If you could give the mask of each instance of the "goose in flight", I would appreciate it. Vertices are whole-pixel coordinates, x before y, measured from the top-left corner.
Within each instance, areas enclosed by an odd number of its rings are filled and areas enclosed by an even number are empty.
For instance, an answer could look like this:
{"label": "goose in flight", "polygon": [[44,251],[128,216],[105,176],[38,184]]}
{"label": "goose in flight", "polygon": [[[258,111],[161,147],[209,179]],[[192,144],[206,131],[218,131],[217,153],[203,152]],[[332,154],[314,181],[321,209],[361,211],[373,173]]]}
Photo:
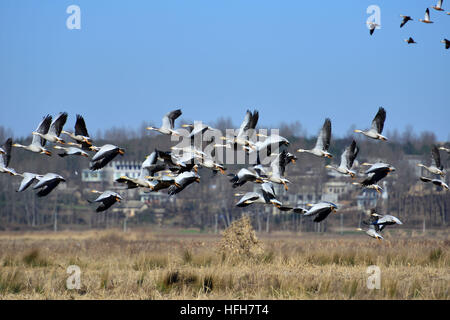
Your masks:
{"label": "goose in flight", "polygon": [[344,175],[350,175],[353,179],[356,175],[357,174],[353,171],[351,169],[359,151],[359,149],[356,145],[356,141],[354,140],[353,140],[350,146],[348,146],[342,154],[341,157],[341,161],[339,167],[331,166],[333,165],[326,165],[326,168],[334,170]]}
{"label": "goose in flight", "polygon": [[369,31],[370,35],[373,35],[374,32],[377,27],[379,27],[379,25],[373,22],[367,22],[367,23],[369,27]]}
{"label": "goose in flight", "polygon": [[58,153],[58,154],[60,157],[64,157],[72,155],[87,157],[89,157],[89,156],[86,152],[79,148],[75,147],[65,147],[57,146],[58,145],[54,146],[55,149],[62,150],[62,153]]}
{"label": "goose in flight", "polygon": [[65,144],[65,141],[59,137],[62,131],[62,129],[67,120],[68,114],[65,112],[63,112],[58,114],[57,118],[53,120],[47,133],[42,133],[38,131],[40,130],[32,132],[33,135],[37,135],[46,140],[54,143],[58,143]]}
{"label": "goose in flight", "polygon": [[53,173],[48,173],[41,177],[37,176],[36,177],[39,181],[38,183],[34,185],[33,189],[41,189],[37,194],[38,197],[43,197],[47,195],[54,189],[58,186],[60,182],[65,182],[66,180],[61,176],[57,174]]}
{"label": "goose in flight", "polygon": [[360,231],[365,231],[365,233],[371,237],[376,239],[380,241],[384,239],[381,234],[376,231],[374,226],[372,225],[371,224],[367,230],[363,230],[362,228],[358,228],[355,230]]}
{"label": "goose in flight", "polygon": [[354,132],[359,133],[361,133],[369,138],[387,141],[387,138],[381,134],[383,130],[386,117],[386,112],[384,108],[380,107],[375,117],[372,122],[372,125],[370,129],[364,131],[358,129],[354,130]]}
{"label": "goose in flight", "polygon": [[396,217],[391,215],[381,215],[377,213],[375,209],[371,209],[370,220],[368,221],[363,221],[363,223],[367,225],[371,225],[375,227],[375,230],[381,232],[386,226],[391,225],[400,225],[404,224]]}
{"label": "goose in flight", "polygon": [[426,183],[433,183],[433,184],[441,187],[445,189],[445,190],[449,190],[449,186],[443,181],[439,179],[432,179],[425,177],[421,176],[423,177],[420,177],[420,180]]}
{"label": "goose in flight", "polygon": [[96,199],[92,201],[88,200],[89,203],[97,202],[101,203],[99,207],[97,207],[96,212],[100,212],[105,211],[108,209],[117,202],[119,202],[123,199],[118,193],[108,190],[107,190],[103,192],[95,190],[91,190],[92,193],[100,194]]}
{"label": "goose in flight", "polygon": [[282,171],[281,167],[284,161],[282,158],[284,154],[280,153],[282,154],[277,155],[270,165],[271,169],[272,169],[270,174],[268,176],[267,180],[271,181],[271,182],[284,185],[285,190],[289,190],[287,184],[291,182],[289,180],[282,177],[281,171]]}
{"label": "goose in flight", "polygon": [[157,164],[157,154],[155,150],[153,153],[149,155],[146,159],[141,165],[140,173],[139,177],[135,178],[131,178],[127,176],[122,176],[115,180],[116,182],[121,183],[125,183],[128,189],[131,189],[140,187],[153,189],[155,184],[154,182],[147,179],[148,176],[153,177],[156,172],[161,171],[165,169],[165,164]]}
{"label": "goose in flight", "polygon": [[84,118],[81,115],[77,114],[76,116],[75,131],[74,133],[62,130],[61,133],[68,135],[70,137],[79,144],[83,145],[83,149],[92,145],[92,141],[88,133],[88,132]]}
{"label": "goose in flight", "polygon": [[400,29],[401,28],[409,21],[413,21],[413,19],[409,16],[400,15],[400,17],[404,18],[403,19],[400,25]]}
{"label": "goose in flight", "polygon": [[[358,185],[364,188],[369,189],[373,189],[380,193],[381,193],[382,189],[377,183],[382,179],[386,177],[389,173],[394,172],[396,169],[392,166],[388,164],[379,162],[378,163],[372,164],[370,168],[364,173],[369,176],[361,182],[353,182],[354,185]],[[371,165],[367,163],[363,163],[363,165]]]}
{"label": "goose in flight", "polygon": [[334,204],[330,202],[324,201],[316,204],[307,204],[309,205],[306,205],[312,207],[303,214],[306,216],[315,216],[314,220],[313,221],[318,223],[326,219],[331,212],[336,212],[338,208],[336,204]]}
{"label": "goose in flight", "polygon": [[180,174],[175,178],[174,183],[171,187],[170,185],[168,192],[169,196],[175,195],[185,189],[186,187],[194,182],[200,183],[200,176],[195,172],[191,171],[187,171]]}
{"label": "goose in flight", "polygon": [[19,174],[17,175],[20,176],[23,178],[19,187],[17,191],[16,189],[16,192],[21,192],[25,190],[32,184],[35,182],[40,180],[43,176],[44,175],[40,175],[33,173],[27,172],[23,172],[25,173]]}
{"label": "goose in flight", "polygon": [[[36,153],[45,154],[49,156],[51,156],[51,152],[44,148],[45,144],[46,144],[46,140],[37,135],[33,135],[31,144],[27,146],[15,143],[11,146],[22,148],[29,151]],[[37,132],[41,134],[46,134],[49,130],[52,120],[52,116],[48,115],[43,118],[43,119],[39,124],[36,130],[36,132]]]}
{"label": "goose in flight", "polygon": [[8,167],[10,162],[11,156],[12,142],[12,138],[8,138],[2,147],[3,153],[0,153],[0,173],[7,173],[13,176],[18,174],[16,172],[13,168]]}
{"label": "goose in flight", "polygon": [[263,183],[263,180],[261,176],[255,171],[250,171],[252,170],[245,168],[243,168],[239,170],[237,174],[231,174],[227,175],[232,178],[229,181],[233,183],[232,187],[235,188],[243,185],[247,182]]}
{"label": "goose in flight", "polygon": [[433,174],[443,176],[445,175],[443,171],[443,165],[441,164],[440,153],[438,147],[434,144],[431,151],[433,161],[434,163],[429,166],[425,166],[425,165],[420,163],[416,166],[422,167]]}
{"label": "goose in flight", "polygon": [[438,11],[444,11],[443,7],[442,9],[443,0],[438,0],[437,4],[434,6],[432,6],[432,8]]}
{"label": "goose in flight", "polygon": [[[245,151],[252,152],[256,152],[260,153],[264,150],[266,150],[269,155],[272,153],[272,148],[274,147],[279,149],[281,146],[286,145],[284,146],[289,146],[290,142],[285,138],[276,134],[271,134],[270,136],[266,136],[266,139],[263,141],[257,141],[256,143],[248,145],[243,147]],[[256,135],[259,136],[263,136],[265,135],[259,134]]]}
{"label": "goose in flight", "polygon": [[426,23],[430,24],[434,22],[430,20],[430,17],[429,8],[427,8],[425,14],[424,19],[419,19],[420,22]]}
{"label": "goose in flight", "polygon": [[174,135],[178,136],[180,135],[175,129],[174,131],[175,121],[182,113],[181,109],[177,109],[170,112],[165,115],[162,120],[162,124],[160,128],[151,127],[151,126],[145,129],[149,130],[157,131],[163,134],[170,135]]}
{"label": "goose in flight", "polygon": [[259,112],[256,110],[253,111],[247,110],[246,115],[243,122],[242,122],[237,135],[231,138],[225,137],[220,138],[226,141],[231,144],[236,151],[238,145],[245,146],[252,146],[254,143],[249,139],[253,137],[254,130],[256,127],[259,117]]}
{"label": "goose in flight", "polygon": [[260,191],[259,189],[258,192],[248,192],[244,194],[234,194],[237,196],[242,196],[240,200],[236,204],[237,207],[245,207],[250,205],[254,203],[268,204],[280,207],[283,205],[278,199],[277,201],[275,193],[272,183],[266,182],[261,185]]}
{"label": "goose in flight", "polygon": [[450,47],[450,40],[444,39],[440,41],[442,42],[440,43],[444,43],[445,45],[445,49],[449,49]]}
{"label": "goose in flight", "polygon": [[417,44],[417,41],[416,43],[412,37],[408,37],[410,38],[408,39],[403,40],[409,44]]}
{"label": "goose in flight", "polygon": [[98,170],[104,167],[119,154],[124,156],[125,150],[117,146],[110,144],[106,144],[99,148],[96,154],[92,157],[92,161],[90,166],[90,170],[94,170],[92,171]]}
{"label": "goose in flight", "polygon": [[326,118],[318,136],[316,144],[314,148],[310,150],[300,149],[297,150],[297,152],[305,152],[310,153],[316,156],[321,157],[332,158],[332,156],[328,151],[329,145],[330,147],[331,133],[331,120],[328,118]]}

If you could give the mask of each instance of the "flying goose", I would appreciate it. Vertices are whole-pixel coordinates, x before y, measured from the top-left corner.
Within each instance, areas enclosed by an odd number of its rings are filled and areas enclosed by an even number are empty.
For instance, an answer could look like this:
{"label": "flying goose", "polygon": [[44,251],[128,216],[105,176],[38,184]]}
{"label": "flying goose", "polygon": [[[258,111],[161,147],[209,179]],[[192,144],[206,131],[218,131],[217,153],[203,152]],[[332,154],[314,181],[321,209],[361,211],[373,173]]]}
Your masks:
{"label": "flying goose", "polygon": [[334,170],[340,173],[345,175],[349,175],[353,178],[355,177],[356,173],[353,171],[351,169],[353,165],[354,161],[357,156],[359,149],[356,145],[356,141],[354,140],[353,140],[350,146],[348,146],[342,154],[341,157],[341,161],[339,167],[337,167],[330,165],[326,165],[326,168]]}
{"label": "flying goose", "polygon": [[[388,164],[379,162],[372,165],[365,173],[369,176],[361,182],[353,182],[354,185],[358,185],[364,188],[369,189],[373,189],[380,193],[381,193],[382,189],[377,183],[382,179],[386,177],[390,173],[396,171],[394,167]],[[370,165],[367,163],[363,163],[363,165]]]}
{"label": "flying goose", "polygon": [[371,209],[370,220],[368,221],[363,221],[364,224],[374,226],[376,231],[380,231],[381,232],[386,226],[390,225],[394,225],[396,224],[400,225],[404,224],[396,217],[391,215],[381,215],[377,213],[375,209]]}
{"label": "flying goose", "polygon": [[83,149],[85,149],[89,146],[92,145],[92,141],[90,137],[89,136],[85,121],[82,115],[77,114],[76,116],[75,131],[74,133],[62,130],[61,133],[65,134],[72,138],[75,141],[83,146],[84,145]]}
{"label": "flying goose", "polygon": [[432,8],[438,11],[444,11],[444,9],[442,7],[443,0],[438,0],[437,4],[436,5],[431,7]]}
{"label": "flying goose", "polygon": [[127,184],[127,188],[131,189],[139,187],[154,189],[155,182],[147,180],[148,175],[149,176],[153,177],[156,172],[161,171],[165,169],[165,164],[156,164],[157,160],[157,154],[155,150],[153,153],[149,155],[146,159],[141,165],[140,173],[139,177],[135,178],[131,178],[127,176],[122,176],[115,180],[115,181],[119,183],[123,183]]}
{"label": "flying goose", "polygon": [[117,146],[110,144],[106,144],[99,148],[96,154],[92,157],[91,161],[90,170],[98,170],[104,167],[119,154],[124,156],[125,150]]}
{"label": "flying goose", "polygon": [[372,125],[370,129],[364,131],[358,129],[354,130],[354,132],[359,133],[361,133],[366,136],[373,139],[377,139],[385,141],[387,141],[387,138],[381,134],[383,130],[386,117],[386,112],[384,108],[380,107],[375,117],[372,122]]}
{"label": "flying goose", "polygon": [[175,130],[174,131],[175,121],[182,113],[181,109],[177,109],[170,112],[166,114],[165,115],[162,120],[162,124],[160,128],[151,127],[151,126],[145,129],[149,130],[157,131],[163,134],[170,135],[177,135],[178,137],[179,133]]}
{"label": "flying goose", "polygon": [[34,173],[27,172],[23,172],[25,173],[19,174],[17,175],[20,176],[23,178],[19,187],[17,191],[16,189],[16,192],[21,192],[25,190],[33,183],[41,179],[42,179],[43,175],[39,175]]}
{"label": "flying goose", "polygon": [[58,114],[57,118],[53,120],[47,133],[42,133],[38,131],[36,131],[32,132],[33,135],[37,135],[46,140],[54,143],[59,142],[57,143],[65,144],[65,141],[59,137],[61,133],[63,127],[67,120],[68,114],[65,112],[63,112]]}
{"label": "flying goose", "polygon": [[53,173],[48,173],[41,177],[37,176],[36,177],[39,181],[38,183],[34,185],[33,189],[41,189],[37,194],[38,197],[43,197],[49,194],[52,190],[56,188],[60,182],[65,182],[66,180],[61,176],[57,174]]}
{"label": "flying goose", "polygon": [[237,135],[231,138],[226,137],[222,137],[222,140],[224,140],[231,144],[236,151],[238,145],[245,146],[251,146],[254,144],[250,140],[253,136],[253,131],[256,127],[259,117],[259,112],[256,110],[253,111],[247,110],[246,115],[243,122],[242,122]]}
{"label": "flying goose", "polygon": [[233,183],[232,187],[235,188],[243,185],[247,182],[263,183],[263,180],[261,176],[256,172],[254,172],[246,168],[243,168],[239,170],[237,174],[231,174],[227,175],[232,178],[229,181]]}
{"label": "flying goose", "polygon": [[[27,146],[15,143],[11,146],[22,148],[29,151],[42,154],[47,154],[45,155],[51,156],[51,152],[44,148],[45,144],[46,144],[46,140],[37,135],[33,135],[31,144]],[[40,133],[41,134],[46,134],[49,130],[52,120],[52,116],[48,115],[43,118],[43,119],[39,124],[36,130],[36,132]]]}
{"label": "flying goose", "polygon": [[332,212],[336,212],[337,208],[338,209],[337,205],[334,204],[330,202],[324,201],[321,202],[313,205],[314,204],[308,204],[311,208],[304,213],[305,216],[315,216],[314,220],[312,221],[316,222],[320,222],[327,218],[328,215]]}
{"label": "flying goose", "polygon": [[298,149],[297,152],[305,152],[310,153],[316,156],[321,157],[332,158],[332,156],[328,151],[329,145],[330,147],[331,133],[331,120],[328,118],[326,118],[318,136],[316,144],[314,148],[310,150]]}
{"label": "flying goose", "polygon": [[275,159],[271,162],[270,166],[272,170],[270,174],[268,176],[268,180],[274,183],[281,184],[285,185],[284,186],[285,190],[289,190],[287,184],[291,182],[289,180],[282,177],[281,170],[282,172],[281,165],[283,164],[284,160],[282,159],[283,155],[284,154],[280,154],[275,157]]}
{"label": "flying goose", "polygon": [[420,177],[420,180],[427,183],[431,183],[430,182],[447,190],[449,190],[449,186],[443,181],[439,179],[432,179],[425,177],[421,176],[423,177]]}
{"label": "flying goose", "polygon": [[174,183],[171,187],[170,185],[168,192],[169,196],[175,195],[183,190],[189,185],[194,182],[200,183],[200,176],[195,172],[191,171],[187,171],[180,174],[175,178]]}
{"label": "flying goose", "polygon": [[278,207],[282,207],[282,203],[278,200],[276,198],[275,192],[272,183],[266,182],[261,185],[261,189],[257,192],[248,192],[244,194],[235,194],[236,196],[242,195],[242,197],[236,204],[237,207],[245,207],[250,205],[254,203],[258,203],[274,205]]}
{"label": "flying goose", "polygon": [[435,163],[429,166],[424,166],[426,165],[420,163],[416,166],[422,167],[428,171],[434,174],[444,176],[443,167],[441,163],[440,154],[438,147],[434,144],[431,151],[433,161]]}
{"label": "flying goose", "polygon": [[95,193],[100,194],[96,199],[92,201],[88,200],[89,203],[97,202],[101,203],[99,207],[97,207],[96,212],[100,212],[105,211],[111,207],[111,206],[117,202],[119,202],[123,199],[118,193],[108,190],[107,190],[103,192],[95,190],[91,190],[92,193]]}
{"label": "flying goose", "polygon": [[430,17],[429,8],[427,8],[425,14],[424,19],[419,19],[419,21],[424,23],[428,23],[429,24],[434,22],[430,20]]}
{"label": "flying goose", "polygon": [[370,34],[371,35],[373,35],[374,32],[377,27],[379,27],[379,25],[373,22],[367,22],[368,26],[369,26]]}
{"label": "flying goose", "polygon": [[84,151],[76,147],[66,147],[56,146],[58,145],[54,146],[55,149],[62,150],[63,152],[57,154],[61,157],[65,157],[67,156],[74,155],[88,157],[90,156]]}
{"label": "flying goose", "polygon": [[365,233],[371,237],[376,239],[380,241],[384,239],[381,234],[380,234],[376,231],[374,226],[372,225],[370,225],[369,228],[370,229],[364,230],[362,228],[358,228],[355,230],[360,231],[365,231]]}
{"label": "flying goose", "polygon": [[0,153],[0,173],[7,173],[11,175],[17,175],[16,171],[12,168],[8,167],[10,162],[11,156],[12,142],[12,138],[8,138],[2,147],[3,153]]}
{"label": "flying goose", "polygon": [[409,16],[400,15],[400,17],[404,18],[403,19],[400,25],[400,28],[402,28],[407,22],[411,20],[412,21],[414,20]]}
{"label": "flying goose", "polygon": [[408,37],[410,38],[408,39],[403,40],[409,44],[417,44],[417,41],[416,43],[412,37]]}

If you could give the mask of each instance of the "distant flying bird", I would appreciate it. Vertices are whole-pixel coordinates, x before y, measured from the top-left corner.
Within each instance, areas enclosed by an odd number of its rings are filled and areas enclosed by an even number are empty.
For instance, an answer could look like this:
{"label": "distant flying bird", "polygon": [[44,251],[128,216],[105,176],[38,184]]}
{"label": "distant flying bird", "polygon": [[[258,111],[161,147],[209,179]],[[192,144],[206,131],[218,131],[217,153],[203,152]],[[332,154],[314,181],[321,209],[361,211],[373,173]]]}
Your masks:
{"label": "distant flying bird", "polygon": [[433,184],[441,187],[447,190],[449,190],[449,186],[443,181],[439,179],[432,179],[425,177],[421,176],[423,177],[420,177],[420,180],[426,183],[433,183]]}
{"label": "distant flying bird", "polygon": [[170,135],[175,135],[179,136],[180,135],[175,129],[174,131],[175,121],[182,113],[181,109],[177,109],[170,112],[166,114],[165,115],[162,120],[162,124],[160,128],[151,127],[151,126],[145,129],[149,130],[157,131],[163,134]]}
{"label": "distant flying bird", "polygon": [[440,41],[442,42],[440,43],[444,43],[445,45],[445,49],[449,49],[450,47],[450,40],[444,39]]}
{"label": "distant flying bird", "polygon": [[123,199],[118,193],[108,190],[107,190],[103,192],[95,190],[91,190],[92,193],[96,193],[101,195],[93,201],[88,200],[89,203],[97,202],[101,203],[99,207],[97,207],[96,212],[100,212],[105,211],[108,209],[117,202],[119,202]]}
{"label": "distant flying bird", "polygon": [[419,21],[424,23],[428,23],[429,24],[434,22],[430,20],[430,15],[429,10],[427,7],[425,14],[424,19],[419,19]]}
{"label": "distant flying bird", "polygon": [[350,146],[348,146],[342,154],[341,157],[341,161],[339,167],[337,167],[330,165],[326,165],[326,168],[334,170],[340,173],[345,175],[349,175],[353,178],[355,177],[356,173],[353,171],[351,169],[359,151],[359,149],[356,145],[356,141],[354,140],[353,140]]}
{"label": "distant flying bird", "polygon": [[376,231],[374,226],[372,225],[368,227],[370,228],[366,230],[364,230],[361,228],[357,228],[358,231],[365,231],[365,233],[371,237],[376,239],[380,241],[384,239],[381,234],[380,234]]}
{"label": "distant flying bird", "polygon": [[386,117],[386,112],[384,108],[380,107],[375,117],[372,122],[372,125],[370,129],[364,131],[358,129],[354,130],[354,132],[359,133],[361,133],[369,138],[387,141],[387,138],[381,134],[383,130]]}
{"label": "distant flying bird", "polygon": [[17,175],[20,176],[23,178],[19,187],[17,191],[16,189],[16,192],[21,192],[25,190],[33,183],[37,181],[43,177],[44,176],[33,173],[27,172],[23,172],[25,173],[19,174]]}
{"label": "distant flying bird", "polygon": [[110,144],[106,144],[99,148],[96,154],[92,157],[91,162],[90,170],[98,170],[104,167],[119,154],[124,156],[125,150],[117,146]]}
{"label": "distant flying bird", "polygon": [[324,201],[313,205],[307,205],[312,207],[304,213],[304,216],[315,216],[314,220],[313,221],[318,223],[326,219],[331,212],[336,212],[338,206],[330,202]]}
{"label": "distant flying bird", "polygon": [[424,166],[426,165],[420,163],[416,166],[422,167],[433,174],[444,176],[443,167],[441,163],[440,153],[438,147],[435,145],[433,145],[431,152],[434,165],[433,163],[429,166]]}
{"label": "distant flying bird", "polygon": [[55,149],[61,150],[64,152],[57,154],[61,157],[65,157],[67,156],[74,155],[88,157],[90,156],[84,151],[76,147],[68,147],[54,146]]}
{"label": "distant flying bird", "polygon": [[328,118],[326,118],[318,136],[315,147],[313,149],[309,150],[302,149],[298,149],[297,152],[305,152],[310,153],[316,156],[321,157],[332,158],[332,156],[328,151],[329,145],[330,147],[331,133],[331,120]]}
{"label": "distant flying bird", "polygon": [[400,25],[400,29],[401,28],[409,21],[413,21],[413,19],[409,16],[400,15],[403,19]]}
{"label": "distant flying bird", "polygon": [[37,194],[38,197],[42,197],[47,195],[54,189],[58,186],[60,182],[65,182],[66,180],[61,176],[57,174],[53,173],[48,173],[43,176],[39,178],[40,177],[37,177],[39,181],[33,188],[34,189],[41,189]]}
{"label": "distant flying bird", "polygon": [[416,43],[412,37],[408,37],[410,38],[408,39],[403,40],[409,44],[416,44],[417,42]]}
{"label": "distant flying bird", "polygon": [[61,133],[65,134],[69,136],[75,141],[83,146],[83,150],[92,145],[92,141],[90,137],[89,136],[85,121],[83,117],[81,115],[77,114],[76,116],[75,131],[74,133],[62,130]]}
{"label": "distant flying bird", "polygon": [[[29,151],[37,153],[45,154],[49,156],[51,156],[51,152],[44,148],[45,144],[46,144],[46,140],[37,135],[33,135],[31,144],[27,146],[26,146],[16,143],[11,146],[22,148]],[[42,134],[46,134],[49,130],[52,120],[52,116],[48,115],[43,118],[43,119],[39,124],[36,130],[36,132]]]}
{"label": "distant flying bird", "polygon": [[438,11],[444,11],[444,9],[442,7],[443,0],[438,0],[437,4],[435,5],[437,6],[432,6],[432,8]]}
{"label": "distant flying bird", "polygon": [[33,135],[37,135],[46,140],[54,143],[58,143],[65,144],[65,141],[59,137],[61,133],[63,127],[67,120],[68,114],[65,112],[63,112],[58,114],[57,118],[53,120],[47,133],[42,133],[38,131],[32,132]]}
{"label": "distant flying bird", "polygon": [[377,27],[379,27],[379,25],[373,22],[367,22],[368,26],[369,24],[370,35],[372,35]]}

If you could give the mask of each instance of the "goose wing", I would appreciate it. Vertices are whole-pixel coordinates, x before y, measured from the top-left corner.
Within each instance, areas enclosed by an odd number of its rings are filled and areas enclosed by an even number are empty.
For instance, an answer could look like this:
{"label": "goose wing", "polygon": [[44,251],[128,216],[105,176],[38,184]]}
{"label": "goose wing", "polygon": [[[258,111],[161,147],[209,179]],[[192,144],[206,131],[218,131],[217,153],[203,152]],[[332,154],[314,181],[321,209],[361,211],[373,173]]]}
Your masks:
{"label": "goose wing", "polygon": [[250,125],[252,118],[252,114],[250,110],[247,110],[244,120],[241,125],[239,129],[237,137],[243,137],[250,126]]}
{"label": "goose wing", "polygon": [[[36,132],[43,134],[47,134],[49,130],[50,126],[52,122],[52,116],[47,114],[39,124],[36,130]],[[37,146],[44,147],[46,143],[46,140],[37,135],[33,135],[32,142],[31,144]]]}
{"label": "goose wing", "polygon": [[322,150],[327,151],[329,147],[331,138],[331,120],[328,118],[326,118],[323,125],[322,129],[321,129],[318,137],[317,140],[315,148],[318,149]]}
{"label": "goose wing", "polygon": [[84,117],[78,114],[76,116],[75,131],[75,135],[80,135],[85,137],[89,137],[89,136],[85,122]]}
{"label": "goose wing", "polygon": [[382,133],[384,127],[384,123],[386,118],[386,112],[384,108],[382,107],[380,107],[377,113],[372,122],[372,129],[373,129],[380,134]]}
{"label": "goose wing", "polygon": [[442,171],[443,167],[441,163],[440,154],[438,147],[435,144],[432,149],[432,157],[435,163],[435,166]]}
{"label": "goose wing", "polygon": [[259,199],[261,195],[255,192],[247,192],[236,204],[236,206],[240,207],[244,207],[250,204],[245,203],[248,201],[255,201]]}
{"label": "goose wing", "polygon": [[4,154],[0,154],[0,166],[7,168],[9,164],[11,157],[12,142],[12,138],[8,138],[2,147],[3,151],[5,152]]}
{"label": "goose wing", "polygon": [[17,191],[17,192],[21,192],[25,190],[36,180],[37,180],[36,177],[37,175],[33,173],[25,172],[22,174],[23,178],[20,185],[18,190]]}
{"label": "goose wing", "polygon": [[424,20],[426,21],[430,21],[430,17],[429,8],[427,8],[425,13]]}
{"label": "goose wing", "polygon": [[175,121],[182,113],[181,109],[177,109],[170,112],[165,115],[162,120],[162,126],[163,128],[173,130],[174,128]]}
{"label": "goose wing", "polygon": [[342,155],[341,160],[341,166],[343,165],[343,161],[345,166],[345,167],[350,170],[351,169],[359,151],[359,149],[356,144],[356,142],[357,141],[353,140],[350,146],[346,148],[346,149]]}
{"label": "goose wing", "polygon": [[63,113],[59,113],[56,119],[52,122],[48,133],[55,136],[59,137],[64,126],[67,120],[68,114],[65,112],[61,112]]}

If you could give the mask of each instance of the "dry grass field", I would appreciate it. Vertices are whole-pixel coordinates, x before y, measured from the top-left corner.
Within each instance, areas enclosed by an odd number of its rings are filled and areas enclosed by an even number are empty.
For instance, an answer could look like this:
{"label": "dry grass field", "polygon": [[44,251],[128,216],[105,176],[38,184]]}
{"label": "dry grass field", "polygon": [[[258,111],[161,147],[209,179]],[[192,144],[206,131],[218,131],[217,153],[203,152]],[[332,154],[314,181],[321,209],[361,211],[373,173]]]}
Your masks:
{"label": "dry grass field", "polygon": [[[258,234],[259,244],[252,244],[251,252],[244,252],[247,248],[226,248],[220,243],[222,235],[204,234],[190,234],[179,231],[158,231],[136,230],[125,233],[118,230],[102,231],[43,233],[0,233],[0,299],[449,299],[450,270],[449,239],[447,232],[443,231],[424,236],[418,233],[400,230],[395,233],[386,232],[386,241],[380,242],[364,235],[290,234]],[[381,289],[369,290],[366,285],[368,275],[365,271],[369,265],[378,265],[381,270]],[[81,271],[81,289],[66,289],[67,268],[71,265],[78,265]]]}

